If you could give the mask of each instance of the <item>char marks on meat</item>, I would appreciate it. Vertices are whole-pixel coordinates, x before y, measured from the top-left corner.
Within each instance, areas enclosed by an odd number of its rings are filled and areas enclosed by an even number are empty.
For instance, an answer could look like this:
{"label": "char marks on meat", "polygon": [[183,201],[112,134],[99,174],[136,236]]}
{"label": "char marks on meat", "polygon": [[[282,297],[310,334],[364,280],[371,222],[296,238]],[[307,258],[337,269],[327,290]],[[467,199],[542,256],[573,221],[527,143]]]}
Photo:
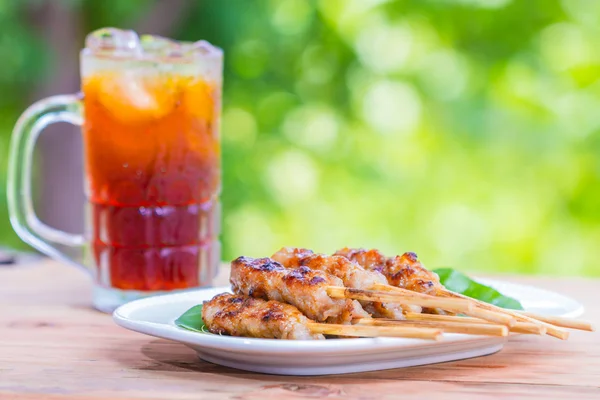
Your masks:
{"label": "char marks on meat", "polygon": [[330,286],[343,286],[343,282],[338,278],[325,272],[313,270],[305,266],[291,269],[286,269],[279,263],[269,258],[260,258],[240,257],[232,262],[230,280],[235,293],[261,298],[265,300],[274,300],[292,304],[308,317],[320,322],[339,323],[350,323],[352,319],[364,317],[368,315],[357,302],[347,299],[334,299],[329,296],[326,289]]}
{"label": "char marks on meat", "polygon": [[324,335],[312,333],[308,324],[314,322],[307,318],[296,308],[290,305],[275,301],[267,301],[246,296],[226,293],[215,296],[213,299],[204,302],[202,316],[204,322],[211,333],[260,338],[317,340],[324,339]]}

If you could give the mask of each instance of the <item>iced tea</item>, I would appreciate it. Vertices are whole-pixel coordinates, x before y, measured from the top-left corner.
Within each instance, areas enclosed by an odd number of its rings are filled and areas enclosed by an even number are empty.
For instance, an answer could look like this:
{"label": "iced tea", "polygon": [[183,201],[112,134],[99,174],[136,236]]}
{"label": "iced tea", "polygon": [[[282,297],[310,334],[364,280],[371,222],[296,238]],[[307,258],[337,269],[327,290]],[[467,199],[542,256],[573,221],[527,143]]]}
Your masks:
{"label": "iced tea", "polygon": [[125,290],[154,291],[188,288],[209,283],[214,274],[219,258],[219,230],[220,154],[219,121],[221,89],[220,74],[220,56],[209,69],[205,58],[194,58],[193,49],[181,48],[171,42],[160,42],[133,56],[96,52],[87,59],[83,55],[84,139],[87,183],[89,252],[97,269],[98,282],[105,287]]}

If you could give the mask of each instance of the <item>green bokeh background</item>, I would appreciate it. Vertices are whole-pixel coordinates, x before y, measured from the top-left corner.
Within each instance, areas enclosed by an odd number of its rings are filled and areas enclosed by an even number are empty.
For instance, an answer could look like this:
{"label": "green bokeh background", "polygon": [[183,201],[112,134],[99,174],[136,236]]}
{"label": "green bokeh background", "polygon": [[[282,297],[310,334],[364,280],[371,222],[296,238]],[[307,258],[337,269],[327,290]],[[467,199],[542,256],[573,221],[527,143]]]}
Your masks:
{"label": "green bokeh background", "polygon": [[[226,50],[222,140],[224,172],[223,211],[223,258],[267,255],[283,245],[302,246],[329,253],[342,246],[376,247],[390,254],[413,250],[431,267],[450,266],[471,271],[600,276],[600,74],[600,0],[319,0],[207,0],[194,3],[173,29],[172,37],[188,40],[206,39]],[[33,30],[22,18],[23,7],[35,7],[44,1],[0,0],[0,147],[2,160],[6,160],[10,130],[28,102],[28,88],[48,78],[59,63],[44,45],[42,32]],[[75,9],[85,32],[105,26],[128,27],[126,23],[153,3],[146,0],[58,0]],[[4,192],[6,161],[0,163],[0,245],[23,247],[9,226]]]}

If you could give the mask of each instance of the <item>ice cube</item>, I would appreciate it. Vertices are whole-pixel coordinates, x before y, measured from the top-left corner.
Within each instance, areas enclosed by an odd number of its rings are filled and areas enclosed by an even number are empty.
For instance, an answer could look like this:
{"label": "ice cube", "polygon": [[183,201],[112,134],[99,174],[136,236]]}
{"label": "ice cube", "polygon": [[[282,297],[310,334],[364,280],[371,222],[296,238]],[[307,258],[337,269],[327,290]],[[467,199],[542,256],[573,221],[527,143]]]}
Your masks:
{"label": "ice cube", "polygon": [[201,40],[196,42],[192,43],[191,48],[198,54],[205,56],[214,56],[218,57],[222,56],[222,50],[219,48],[214,46],[205,40]]}
{"label": "ice cube", "polygon": [[178,99],[178,82],[168,77],[160,77],[154,74],[145,74],[139,71],[131,70],[126,70],[99,76],[98,89],[98,98],[101,104],[116,118],[123,122],[136,124],[148,122],[162,118],[173,110]]}
{"label": "ice cube", "polygon": [[142,35],[141,40],[141,45],[145,54],[156,56],[170,57],[172,52],[176,54],[181,52],[181,46],[180,42],[163,37],[155,35]]}
{"label": "ice cube", "polygon": [[141,45],[145,54],[152,56],[168,59],[186,58],[191,59],[199,55],[207,57],[213,56],[218,57],[222,56],[222,51],[218,48],[213,46],[208,42],[203,40],[195,42],[178,41],[163,37],[154,35],[141,35]]}
{"label": "ice cube", "polygon": [[142,50],[142,47],[137,33],[131,30],[123,30],[115,28],[102,28],[90,33],[86,38],[86,48],[90,49],[93,52],[108,52],[134,54],[141,54]]}

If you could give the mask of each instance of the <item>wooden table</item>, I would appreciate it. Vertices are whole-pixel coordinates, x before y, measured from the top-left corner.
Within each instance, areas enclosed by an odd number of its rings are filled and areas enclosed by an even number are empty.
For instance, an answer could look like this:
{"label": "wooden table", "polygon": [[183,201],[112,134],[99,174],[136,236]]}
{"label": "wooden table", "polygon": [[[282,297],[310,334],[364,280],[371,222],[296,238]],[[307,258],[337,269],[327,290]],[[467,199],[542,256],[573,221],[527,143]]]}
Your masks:
{"label": "wooden table", "polygon": [[[465,399],[511,398],[544,399],[600,399],[600,339],[597,333],[574,332],[569,340],[564,342],[548,337],[516,336],[497,354],[479,358],[426,366],[365,373],[319,377],[288,377],[256,374],[213,365],[199,360],[193,351],[182,345],[128,331],[115,325],[109,317],[90,308],[90,282],[82,272],[50,261],[44,261],[33,265],[0,268],[0,399],[70,400],[81,399],[211,399],[263,400],[287,398],[298,399],[326,398],[331,399]],[[582,302],[587,308],[586,318],[600,327],[600,280],[529,278],[511,279],[562,292]],[[226,277],[221,275],[220,282],[226,282]]]}

